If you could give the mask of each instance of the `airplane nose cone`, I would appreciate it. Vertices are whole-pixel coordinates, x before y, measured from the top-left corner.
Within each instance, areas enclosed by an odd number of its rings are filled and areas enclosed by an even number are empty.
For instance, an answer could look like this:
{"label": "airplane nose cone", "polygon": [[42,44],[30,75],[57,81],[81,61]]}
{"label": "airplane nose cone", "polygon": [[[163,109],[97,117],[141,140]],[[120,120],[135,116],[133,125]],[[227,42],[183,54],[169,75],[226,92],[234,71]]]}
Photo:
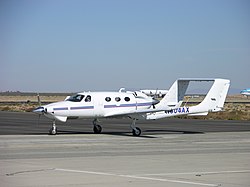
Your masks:
{"label": "airplane nose cone", "polygon": [[33,112],[39,114],[43,114],[47,112],[47,109],[43,107],[39,107],[35,109],[34,108]]}

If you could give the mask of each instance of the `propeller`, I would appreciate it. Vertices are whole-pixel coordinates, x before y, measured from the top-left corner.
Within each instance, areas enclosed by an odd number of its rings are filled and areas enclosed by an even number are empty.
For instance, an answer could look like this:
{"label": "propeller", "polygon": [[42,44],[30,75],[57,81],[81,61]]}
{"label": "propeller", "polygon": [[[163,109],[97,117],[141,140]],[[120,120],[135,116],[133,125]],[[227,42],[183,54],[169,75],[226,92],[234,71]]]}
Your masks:
{"label": "propeller", "polygon": [[160,101],[156,99],[152,98],[152,103],[153,109],[155,109],[155,105],[159,103]]}
{"label": "propeller", "polygon": [[39,108],[38,106],[37,108],[33,110],[33,112],[39,115],[38,118],[37,124],[39,125],[40,121],[40,119],[41,115],[45,114],[47,112],[46,108],[45,108],[41,106],[41,102],[40,97],[38,92],[37,96]]}
{"label": "propeller", "polygon": [[41,106],[41,102],[39,94],[37,94],[38,103],[39,107],[37,107],[37,108],[33,110],[33,112],[38,114],[41,115],[45,113],[47,113],[47,112],[46,108],[45,108]]}
{"label": "propeller", "polygon": [[40,122],[41,114],[38,115],[37,126],[41,125],[40,124]]}
{"label": "propeller", "polygon": [[152,102],[153,109],[155,109],[155,105],[159,103],[160,102],[157,98],[156,100],[157,96],[158,88],[157,88],[153,97],[152,98],[153,101]]}
{"label": "propeller", "polygon": [[153,97],[154,100],[157,96],[158,88],[157,88]]}

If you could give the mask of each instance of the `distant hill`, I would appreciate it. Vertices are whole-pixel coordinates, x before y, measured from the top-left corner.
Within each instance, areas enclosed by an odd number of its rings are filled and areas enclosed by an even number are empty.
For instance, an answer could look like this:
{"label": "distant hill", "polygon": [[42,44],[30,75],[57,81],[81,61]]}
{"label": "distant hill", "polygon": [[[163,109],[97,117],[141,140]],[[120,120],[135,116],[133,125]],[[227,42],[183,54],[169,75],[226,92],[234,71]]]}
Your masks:
{"label": "distant hill", "polygon": [[[8,92],[0,92],[0,96],[37,96],[37,93],[31,92],[18,92],[20,91],[15,92],[11,92],[7,91]],[[39,95],[46,96],[66,96],[74,94],[72,93],[39,93]]]}
{"label": "distant hill", "polygon": [[[7,91],[5,92],[0,92],[0,96],[36,96],[37,94],[38,93],[32,92],[27,92],[11,91]],[[189,95],[193,95],[197,94],[198,95],[203,95],[208,93],[209,88],[201,88],[197,89],[192,89],[190,90],[188,89],[186,94]],[[50,93],[39,93],[39,95],[46,96],[68,96],[73,94],[75,93],[57,93],[54,92]],[[233,88],[229,88],[229,90],[228,94],[231,95],[240,94],[240,92],[242,89]],[[128,90],[140,90],[138,89],[125,89]],[[118,91],[117,89],[116,91]]]}

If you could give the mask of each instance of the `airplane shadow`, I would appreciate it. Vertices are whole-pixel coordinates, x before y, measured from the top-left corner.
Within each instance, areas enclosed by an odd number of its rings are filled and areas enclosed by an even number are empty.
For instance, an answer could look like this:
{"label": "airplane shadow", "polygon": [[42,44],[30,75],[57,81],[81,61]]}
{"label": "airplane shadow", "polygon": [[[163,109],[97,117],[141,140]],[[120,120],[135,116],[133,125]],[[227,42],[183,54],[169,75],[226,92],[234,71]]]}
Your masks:
{"label": "airplane shadow", "polygon": [[[60,135],[78,135],[91,134],[95,134],[92,132],[87,132],[71,131],[66,131],[58,130],[57,134]],[[135,137],[130,133],[132,132],[102,132],[101,134],[111,135],[116,136],[123,136],[132,137],[130,136]],[[140,138],[158,138],[156,137],[141,134],[143,135],[137,137]]]}
{"label": "airplane shadow", "polygon": [[157,129],[159,130],[145,130],[144,132],[152,133],[163,134],[204,134],[204,132],[195,131],[191,131],[177,130],[161,130]]}
{"label": "airplane shadow", "polygon": [[[138,138],[160,138],[156,136],[153,135],[157,135],[174,134],[204,134],[204,132],[192,131],[173,130],[162,130],[156,129],[158,130],[146,130],[142,132],[142,135],[137,137]],[[65,130],[58,130],[58,135],[78,135],[91,134],[95,134],[92,132],[83,132],[79,131]],[[108,132],[103,132],[100,134],[105,134],[109,135],[120,136],[134,137],[130,131],[122,132],[110,132],[106,131]]]}

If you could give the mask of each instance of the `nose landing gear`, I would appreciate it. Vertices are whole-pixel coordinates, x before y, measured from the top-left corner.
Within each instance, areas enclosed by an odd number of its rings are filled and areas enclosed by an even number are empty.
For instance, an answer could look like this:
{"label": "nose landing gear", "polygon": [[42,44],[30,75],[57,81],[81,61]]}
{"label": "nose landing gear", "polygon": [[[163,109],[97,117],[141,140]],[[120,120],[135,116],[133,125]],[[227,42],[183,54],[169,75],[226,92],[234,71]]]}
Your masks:
{"label": "nose landing gear", "polygon": [[55,122],[55,121],[54,119],[51,129],[49,131],[49,135],[56,135],[57,133],[57,128]]}

